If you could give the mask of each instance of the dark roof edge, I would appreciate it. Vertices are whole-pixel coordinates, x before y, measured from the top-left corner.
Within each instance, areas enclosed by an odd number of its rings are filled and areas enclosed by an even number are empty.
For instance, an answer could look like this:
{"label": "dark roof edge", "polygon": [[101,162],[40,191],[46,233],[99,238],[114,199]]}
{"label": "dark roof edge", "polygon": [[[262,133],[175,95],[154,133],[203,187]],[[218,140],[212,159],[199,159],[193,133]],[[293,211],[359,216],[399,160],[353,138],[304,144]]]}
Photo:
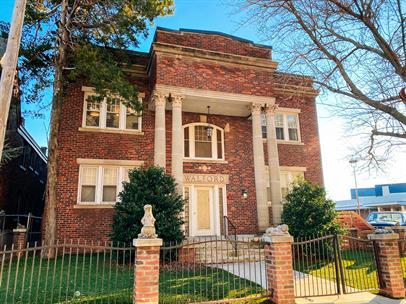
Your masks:
{"label": "dark roof edge", "polygon": [[20,135],[24,137],[24,138],[31,146],[45,163],[47,163],[47,157],[42,151],[40,147],[37,143],[25,128],[23,125],[20,125],[17,130]]}
{"label": "dark roof edge", "polygon": [[254,46],[271,49],[272,51],[272,46],[267,45],[263,44],[254,43],[253,41],[239,37],[217,31],[201,30],[193,29],[179,28],[179,30],[176,30],[163,27],[157,27],[156,30],[154,37],[154,41],[155,41],[156,33],[159,29],[160,30],[171,32],[186,32],[204,34],[212,34],[221,36],[229,38],[243,42],[251,44]]}

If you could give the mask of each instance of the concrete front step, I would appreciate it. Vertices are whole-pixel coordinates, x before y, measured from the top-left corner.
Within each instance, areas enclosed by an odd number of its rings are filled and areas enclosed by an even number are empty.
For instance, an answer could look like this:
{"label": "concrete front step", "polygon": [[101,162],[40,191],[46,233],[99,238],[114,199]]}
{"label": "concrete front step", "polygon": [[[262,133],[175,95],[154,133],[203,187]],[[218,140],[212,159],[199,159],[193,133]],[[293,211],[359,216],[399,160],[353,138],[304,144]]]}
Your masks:
{"label": "concrete front step", "polygon": [[[194,241],[189,240],[184,243],[182,249],[182,260],[185,262],[194,262],[206,264],[229,263],[256,262],[264,260],[264,254],[262,246],[258,242],[252,241],[231,241],[224,239],[215,239],[213,240],[192,240]],[[235,245],[237,245],[237,250],[235,250]]]}

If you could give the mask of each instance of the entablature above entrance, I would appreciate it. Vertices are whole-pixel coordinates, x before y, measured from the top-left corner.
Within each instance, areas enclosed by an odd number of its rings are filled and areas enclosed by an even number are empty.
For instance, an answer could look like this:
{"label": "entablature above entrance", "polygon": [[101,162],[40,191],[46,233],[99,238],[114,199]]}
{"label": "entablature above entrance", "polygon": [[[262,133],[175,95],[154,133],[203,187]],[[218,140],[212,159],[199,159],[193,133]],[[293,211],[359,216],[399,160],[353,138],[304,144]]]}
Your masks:
{"label": "entablature above entrance", "polygon": [[[245,117],[249,116],[251,112],[250,108],[252,104],[259,104],[263,106],[270,106],[275,104],[276,97],[233,93],[200,89],[196,89],[184,87],[156,84],[154,91],[167,96],[183,96],[182,111],[186,112],[203,113],[207,113],[207,107],[210,106],[210,113],[213,114],[235,116],[241,116]],[[171,109],[170,103],[167,103],[167,110]]]}

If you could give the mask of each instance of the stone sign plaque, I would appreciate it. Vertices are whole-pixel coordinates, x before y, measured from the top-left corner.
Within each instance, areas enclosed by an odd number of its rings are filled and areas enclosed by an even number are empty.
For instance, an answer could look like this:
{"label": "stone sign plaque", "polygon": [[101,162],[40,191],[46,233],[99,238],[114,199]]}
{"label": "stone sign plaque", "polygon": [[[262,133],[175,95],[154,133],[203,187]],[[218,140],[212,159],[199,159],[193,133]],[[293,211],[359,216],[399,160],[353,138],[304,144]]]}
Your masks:
{"label": "stone sign plaque", "polygon": [[228,184],[229,182],[229,175],[219,174],[184,174],[184,183],[187,184]]}

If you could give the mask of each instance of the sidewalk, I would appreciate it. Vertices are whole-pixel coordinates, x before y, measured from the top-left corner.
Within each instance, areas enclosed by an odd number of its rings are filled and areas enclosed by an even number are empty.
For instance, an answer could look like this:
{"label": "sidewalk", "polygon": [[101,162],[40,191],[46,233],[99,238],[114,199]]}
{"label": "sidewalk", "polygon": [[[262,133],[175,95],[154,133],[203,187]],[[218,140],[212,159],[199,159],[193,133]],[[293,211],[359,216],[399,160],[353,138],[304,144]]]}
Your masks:
{"label": "sidewalk", "polygon": [[307,298],[297,298],[296,301],[297,304],[331,304],[335,303],[344,304],[401,304],[406,304],[406,300],[396,300],[387,298],[377,295],[372,294],[368,292],[360,292],[362,293],[347,294],[343,295],[327,296]]}
{"label": "sidewalk", "polygon": [[[331,293],[336,292],[336,287],[335,282],[328,281],[323,279],[295,271],[295,291],[296,295],[305,294],[304,281],[308,281],[307,284],[315,291],[319,291],[320,296],[314,297],[296,298],[296,304],[331,304],[335,303],[340,304],[406,304],[406,300],[394,300],[367,292],[361,292],[349,294],[328,296],[323,296],[322,293]],[[265,268],[265,264],[262,260],[261,262],[222,264],[211,265],[211,267],[220,268],[240,277],[256,283],[264,288],[267,288]],[[355,289],[347,286],[347,290],[355,291]]]}

